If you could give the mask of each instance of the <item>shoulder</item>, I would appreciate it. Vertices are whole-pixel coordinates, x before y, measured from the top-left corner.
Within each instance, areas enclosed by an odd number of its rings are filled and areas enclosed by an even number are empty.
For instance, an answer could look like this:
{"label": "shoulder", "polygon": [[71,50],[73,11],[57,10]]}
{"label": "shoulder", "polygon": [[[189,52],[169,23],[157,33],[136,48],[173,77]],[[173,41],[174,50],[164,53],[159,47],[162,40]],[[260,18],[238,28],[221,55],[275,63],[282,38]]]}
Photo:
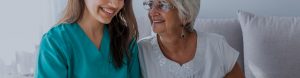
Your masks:
{"label": "shoulder", "polygon": [[136,54],[138,53],[138,47],[136,38],[133,37],[130,41],[129,47],[128,47],[131,52],[131,53]]}
{"label": "shoulder", "polygon": [[60,23],[62,24],[58,24],[52,27],[49,31],[44,34],[41,40],[40,47],[40,52],[68,52],[68,47],[69,49],[68,45],[70,45],[66,42],[68,42],[70,38],[68,37],[70,32],[69,32],[72,27],[70,27],[74,24],[66,23]]}
{"label": "shoulder", "polygon": [[140,59],[147,58],[151,58],[155,52],[158,52],[156,51],[160,50],[158,44],[157,46],[156,35],[150,35],[152,36],[148,36],[139,40],[138,43],[139,53]]}
{"label": "shoulder", "polygon": [[211,52],[209,53],[214,53],[218,55],[223,54],[221,53],[225,51],[224,48],[226,48],[230,47],[227,43],[225,37],[221,35],[214,33],[202,32],[198,32],[199,36],[198,34],[198,38],[200,38],[200,44],[204,45],[206,49],[210,49]]}
{"label": "shoulder", "polygon": [[152,35],[150,36],[149,36],[142,38],[139,40],[138,39],[138,44],[150,44],[156,37],[156,35]]}
{"label": "shoulder", "polygon": [[210,57],[211,58],[215,58],[214,61],[215,62],[220,64],[223,70],[222,72],[226,73],[230,71],[236,62],[237,59],[239,55],[239,52],[238,52],[229,45],[226,40],[224,36],[218,34],[212,33],[202,32],[198,32],[198,33],[202,39],[205,39],[205,43],[201,42],[205,45],[205,49],[208,51],[206,56]]}
{"label": "shoulder", "polygon": [[49,35],[54,36],[52,35],[57,36],[62,35],[66,33],[68,33],[69,30],[73,28],[76,24],[70,23],[62,23],[55,25],[46,33],[45,34],[45,35]]}
{"label": "shoulder", "polygon": [[143,38],[139,40],[138,39],[138,44],[140,48],[147,47],[149,47],[153,45],[155,38],[156,40],[156,35],[150,35],[152,36],[148,36]]}
{"label": "shoulder", "polygon": [[47,39],[54,41],[62,41],[66,42],[71,40],[74,35],[79,35],[76,33],[77,31],[76,27],[78,27],[76,23],[61,23],[56,25],[55,25],[47,32],[43,35],[42,40]]}
{"label": "shoulder", "polygon": [[205,41],[214,42],[219,42],[226,41],[225,37],[221,35],[215,33],[203,32],[197,32],[198,36],[198,38],[201,38],[207,40]]}

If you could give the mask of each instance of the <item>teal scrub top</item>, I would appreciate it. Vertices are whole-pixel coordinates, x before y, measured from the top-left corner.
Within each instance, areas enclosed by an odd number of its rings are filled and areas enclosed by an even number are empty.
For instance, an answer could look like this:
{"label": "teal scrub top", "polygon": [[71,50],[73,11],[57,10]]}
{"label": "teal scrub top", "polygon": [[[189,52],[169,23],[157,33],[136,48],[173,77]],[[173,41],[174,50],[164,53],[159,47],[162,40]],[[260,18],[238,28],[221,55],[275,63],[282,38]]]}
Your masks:
{"label": "teal scrub top", "polygon": [[136,42],[136,40],[132,40],[129,48],[131,53],[131,58],[129,63],[127,58],[124,58],[124,65],[120,68],[115,68],[114,66],[112,57],[110,55],[110,38],[108,28],[107,26],[104,27],[103,36],[99,50],[88,37],[81,28],[78,23],[63,23],[56,26],[51,29],[43,36],[41,41],[39,53],[37,59],[37,64],[36,69],[35,78],[141,78],[140,72],[140,68],[138,58],[138,48]]}

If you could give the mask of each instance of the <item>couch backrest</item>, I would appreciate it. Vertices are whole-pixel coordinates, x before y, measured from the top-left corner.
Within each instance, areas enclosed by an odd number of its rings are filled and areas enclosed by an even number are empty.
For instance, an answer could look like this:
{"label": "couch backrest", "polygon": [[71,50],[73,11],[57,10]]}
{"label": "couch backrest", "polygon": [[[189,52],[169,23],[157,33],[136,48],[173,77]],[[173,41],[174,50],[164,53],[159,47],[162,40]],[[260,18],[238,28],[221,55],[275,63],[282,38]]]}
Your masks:
{"label": "couch backrest", "polygon": [[198,19],[196,20],[194,28],[198,31],[207,32],[216,33],[224,36],[229,44],[230,45],[235,49],[240,52],[240,56],[239,57],[238,62],[241,66],[243,69],[243,63],[244,65],[243,58],[243,40],[242,33],[239,21],[237,19],[233,18],[229,18],[227,19]]}

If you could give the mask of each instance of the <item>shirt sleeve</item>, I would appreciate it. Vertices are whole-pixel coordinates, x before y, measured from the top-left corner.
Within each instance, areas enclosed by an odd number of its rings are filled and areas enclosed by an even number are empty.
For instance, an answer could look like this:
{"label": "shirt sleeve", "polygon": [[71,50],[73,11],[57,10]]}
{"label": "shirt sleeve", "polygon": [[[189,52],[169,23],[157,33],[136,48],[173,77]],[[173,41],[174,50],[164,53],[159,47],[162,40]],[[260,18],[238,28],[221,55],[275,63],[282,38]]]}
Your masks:
{"label": "shirt sleeve", "polygon": [[136,40],[133,40],[131,43],[130,47],[131,47],[132,56],[131,61],[129,67],[130,65],[129,70],[129,78],[141,78],[140,66],[139,61],[138,55],[139,51],[138,50],[138,46]]}
{"label": "shirt sleeve", "polygon": [[233,48],[227,43],[225,38],[223,36],[220,42],[220,50],[222,55],[221,56],[222,58],[221,59],[224,65],[223,64],[224,68],[223,66],[224,72],[224,74],[226,74],[230,72],[231,72],[231,71],[236,63],[239,55],[239,52],[237,51]]}
{"label": "shirt sleeve", "polygon": [[62,45],[62,41],[60,41],[56,38],[51,37],[49,34],[45,34],[42,39],[40,45],[39,53],[37,57],[37,64],[35,74],[35,78],[66,78],[68,77],[67,73],[67,69],[66,56],[62,53],[64,50],[65,46]]}
{"label": "shirt sleeve", "polygon": [[143,46],[141,42],[138,42],[138,44],[139,56],[138,54],[140,64],[141,72],[141,74],[142,78],[144,78],[148,77],[145,70],[146,70],[146,68],[144,56],[143,48],[144,44]]}

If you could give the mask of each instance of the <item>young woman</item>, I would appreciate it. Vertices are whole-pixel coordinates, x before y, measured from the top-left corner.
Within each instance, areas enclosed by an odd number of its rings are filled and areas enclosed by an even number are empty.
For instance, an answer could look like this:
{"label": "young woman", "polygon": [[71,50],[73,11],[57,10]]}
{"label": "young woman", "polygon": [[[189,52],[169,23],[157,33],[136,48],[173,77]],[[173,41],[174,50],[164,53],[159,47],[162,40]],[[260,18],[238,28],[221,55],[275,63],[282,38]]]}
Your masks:
{"label": "young woman", "polygon": [[43,37],[41,41],[40,48],[37,60],[37,66],[35,76],[37,78],[140,78],[140,73],[138,57],[138,53],[136,41],[138,34],[136,21],[133,13],[132,4],[132,0],[68,0],[68,3],[63,18],[59,21],[57,25],[48,31]]}

